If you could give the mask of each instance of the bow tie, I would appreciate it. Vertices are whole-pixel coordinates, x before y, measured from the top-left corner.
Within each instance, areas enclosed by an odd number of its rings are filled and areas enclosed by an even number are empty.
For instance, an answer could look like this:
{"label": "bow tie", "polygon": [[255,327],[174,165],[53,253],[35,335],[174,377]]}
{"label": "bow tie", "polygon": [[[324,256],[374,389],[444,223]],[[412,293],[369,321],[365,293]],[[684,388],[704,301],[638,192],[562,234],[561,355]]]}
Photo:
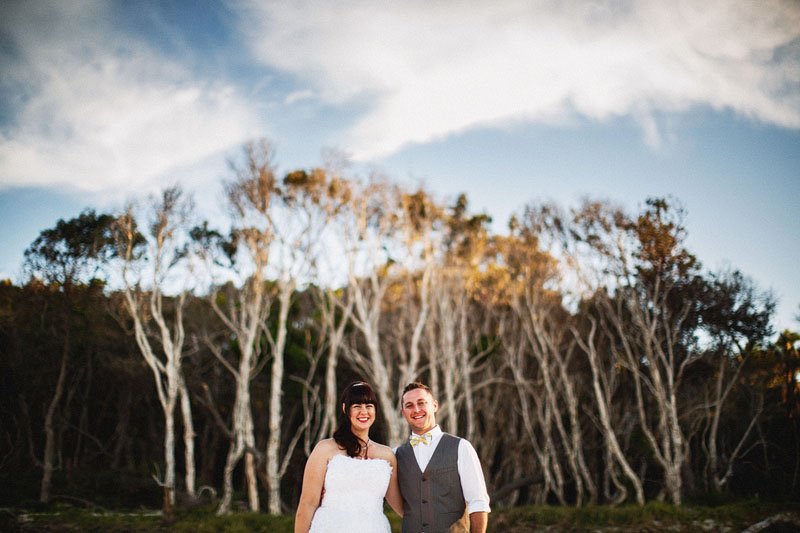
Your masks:
{"label": "bow tie", "polygon": [[414,447],[420,444],[429,445],[432,440],[433,436],[430,432],[423,435],[412,434],[409,440],[411,446]]}

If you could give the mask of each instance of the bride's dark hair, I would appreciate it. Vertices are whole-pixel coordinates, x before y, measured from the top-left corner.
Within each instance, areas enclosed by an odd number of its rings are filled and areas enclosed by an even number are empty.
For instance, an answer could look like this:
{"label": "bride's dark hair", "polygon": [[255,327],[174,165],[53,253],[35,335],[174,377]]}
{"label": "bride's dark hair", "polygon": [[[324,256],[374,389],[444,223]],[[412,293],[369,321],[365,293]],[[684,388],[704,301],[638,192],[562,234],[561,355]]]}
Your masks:
{"label": "bride's dark hair", "polygon": [[366,446],[366,442],[362,441],[352,433],[351,424],[349,416],[351,406],[355,404],[373,404],[377,415],[378,404],[376,395],[370,385],[362,381],[350,383],[343,391],[339,404],[340,407],[337,420],[337,427],[333,435],[334,440],[340,447],[345,449],[348,456],[353,457],[359,456],[362,451],[362,446]]}

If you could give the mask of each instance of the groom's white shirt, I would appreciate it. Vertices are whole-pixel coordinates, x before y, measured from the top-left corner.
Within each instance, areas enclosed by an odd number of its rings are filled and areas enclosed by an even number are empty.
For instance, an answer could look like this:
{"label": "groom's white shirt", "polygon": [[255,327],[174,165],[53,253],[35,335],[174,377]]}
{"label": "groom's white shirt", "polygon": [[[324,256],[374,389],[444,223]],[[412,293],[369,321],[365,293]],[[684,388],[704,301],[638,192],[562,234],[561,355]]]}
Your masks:
{"label": "groom's white shirt", "polygon": [[[466,439],[460,438],[459,443],[457,465],[468,513],[479,512],[490,512],[489,497],[479,459],[473,446]],[[441,439],[443,432],[438,424],[429,433],[433,436],[430,444],[420,444],[413,447],[414,454],[421,471],[424,472]]]}

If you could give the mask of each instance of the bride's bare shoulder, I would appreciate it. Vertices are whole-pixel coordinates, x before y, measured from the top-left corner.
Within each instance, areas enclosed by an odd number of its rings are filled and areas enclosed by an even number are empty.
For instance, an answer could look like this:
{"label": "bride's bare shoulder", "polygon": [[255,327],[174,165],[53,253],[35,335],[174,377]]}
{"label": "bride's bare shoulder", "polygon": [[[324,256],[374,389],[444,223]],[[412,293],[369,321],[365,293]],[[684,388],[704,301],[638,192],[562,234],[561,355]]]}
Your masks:
{"label": "bride's bare shoulder", "polygon": [[388,446],[381,444],[372,442],[372,446],[374,447],[372,451],[372,456],[375,458],[379,458],[384,459],[394,464],[395,460],[395,456],[393,450]]}
{"label": "bride's bare shoulder", "polygon": [[340,453],[340,448],[338,444],[333,438],[329,438],[321,440],[317,443],[312,453],[318,455],[322,456],[327,459],[336,454]]}

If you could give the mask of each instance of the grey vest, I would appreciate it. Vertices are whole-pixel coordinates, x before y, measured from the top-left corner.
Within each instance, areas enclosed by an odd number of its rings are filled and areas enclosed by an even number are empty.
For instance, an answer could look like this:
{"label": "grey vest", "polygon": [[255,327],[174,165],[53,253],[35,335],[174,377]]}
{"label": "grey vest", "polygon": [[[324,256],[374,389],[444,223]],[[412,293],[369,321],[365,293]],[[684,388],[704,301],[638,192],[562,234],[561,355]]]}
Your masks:
{"label": "grey vest", "polygon": [[403,502],[404,513],[402,525],[402,533],[446,533],[450,527],[464,516],[466,507],[457,464],[458,456],[459,438],[444,432],[424,472],[421,472],[412,448],[408,441],[396,449],[396,456],[398,467],[398,480]]}

